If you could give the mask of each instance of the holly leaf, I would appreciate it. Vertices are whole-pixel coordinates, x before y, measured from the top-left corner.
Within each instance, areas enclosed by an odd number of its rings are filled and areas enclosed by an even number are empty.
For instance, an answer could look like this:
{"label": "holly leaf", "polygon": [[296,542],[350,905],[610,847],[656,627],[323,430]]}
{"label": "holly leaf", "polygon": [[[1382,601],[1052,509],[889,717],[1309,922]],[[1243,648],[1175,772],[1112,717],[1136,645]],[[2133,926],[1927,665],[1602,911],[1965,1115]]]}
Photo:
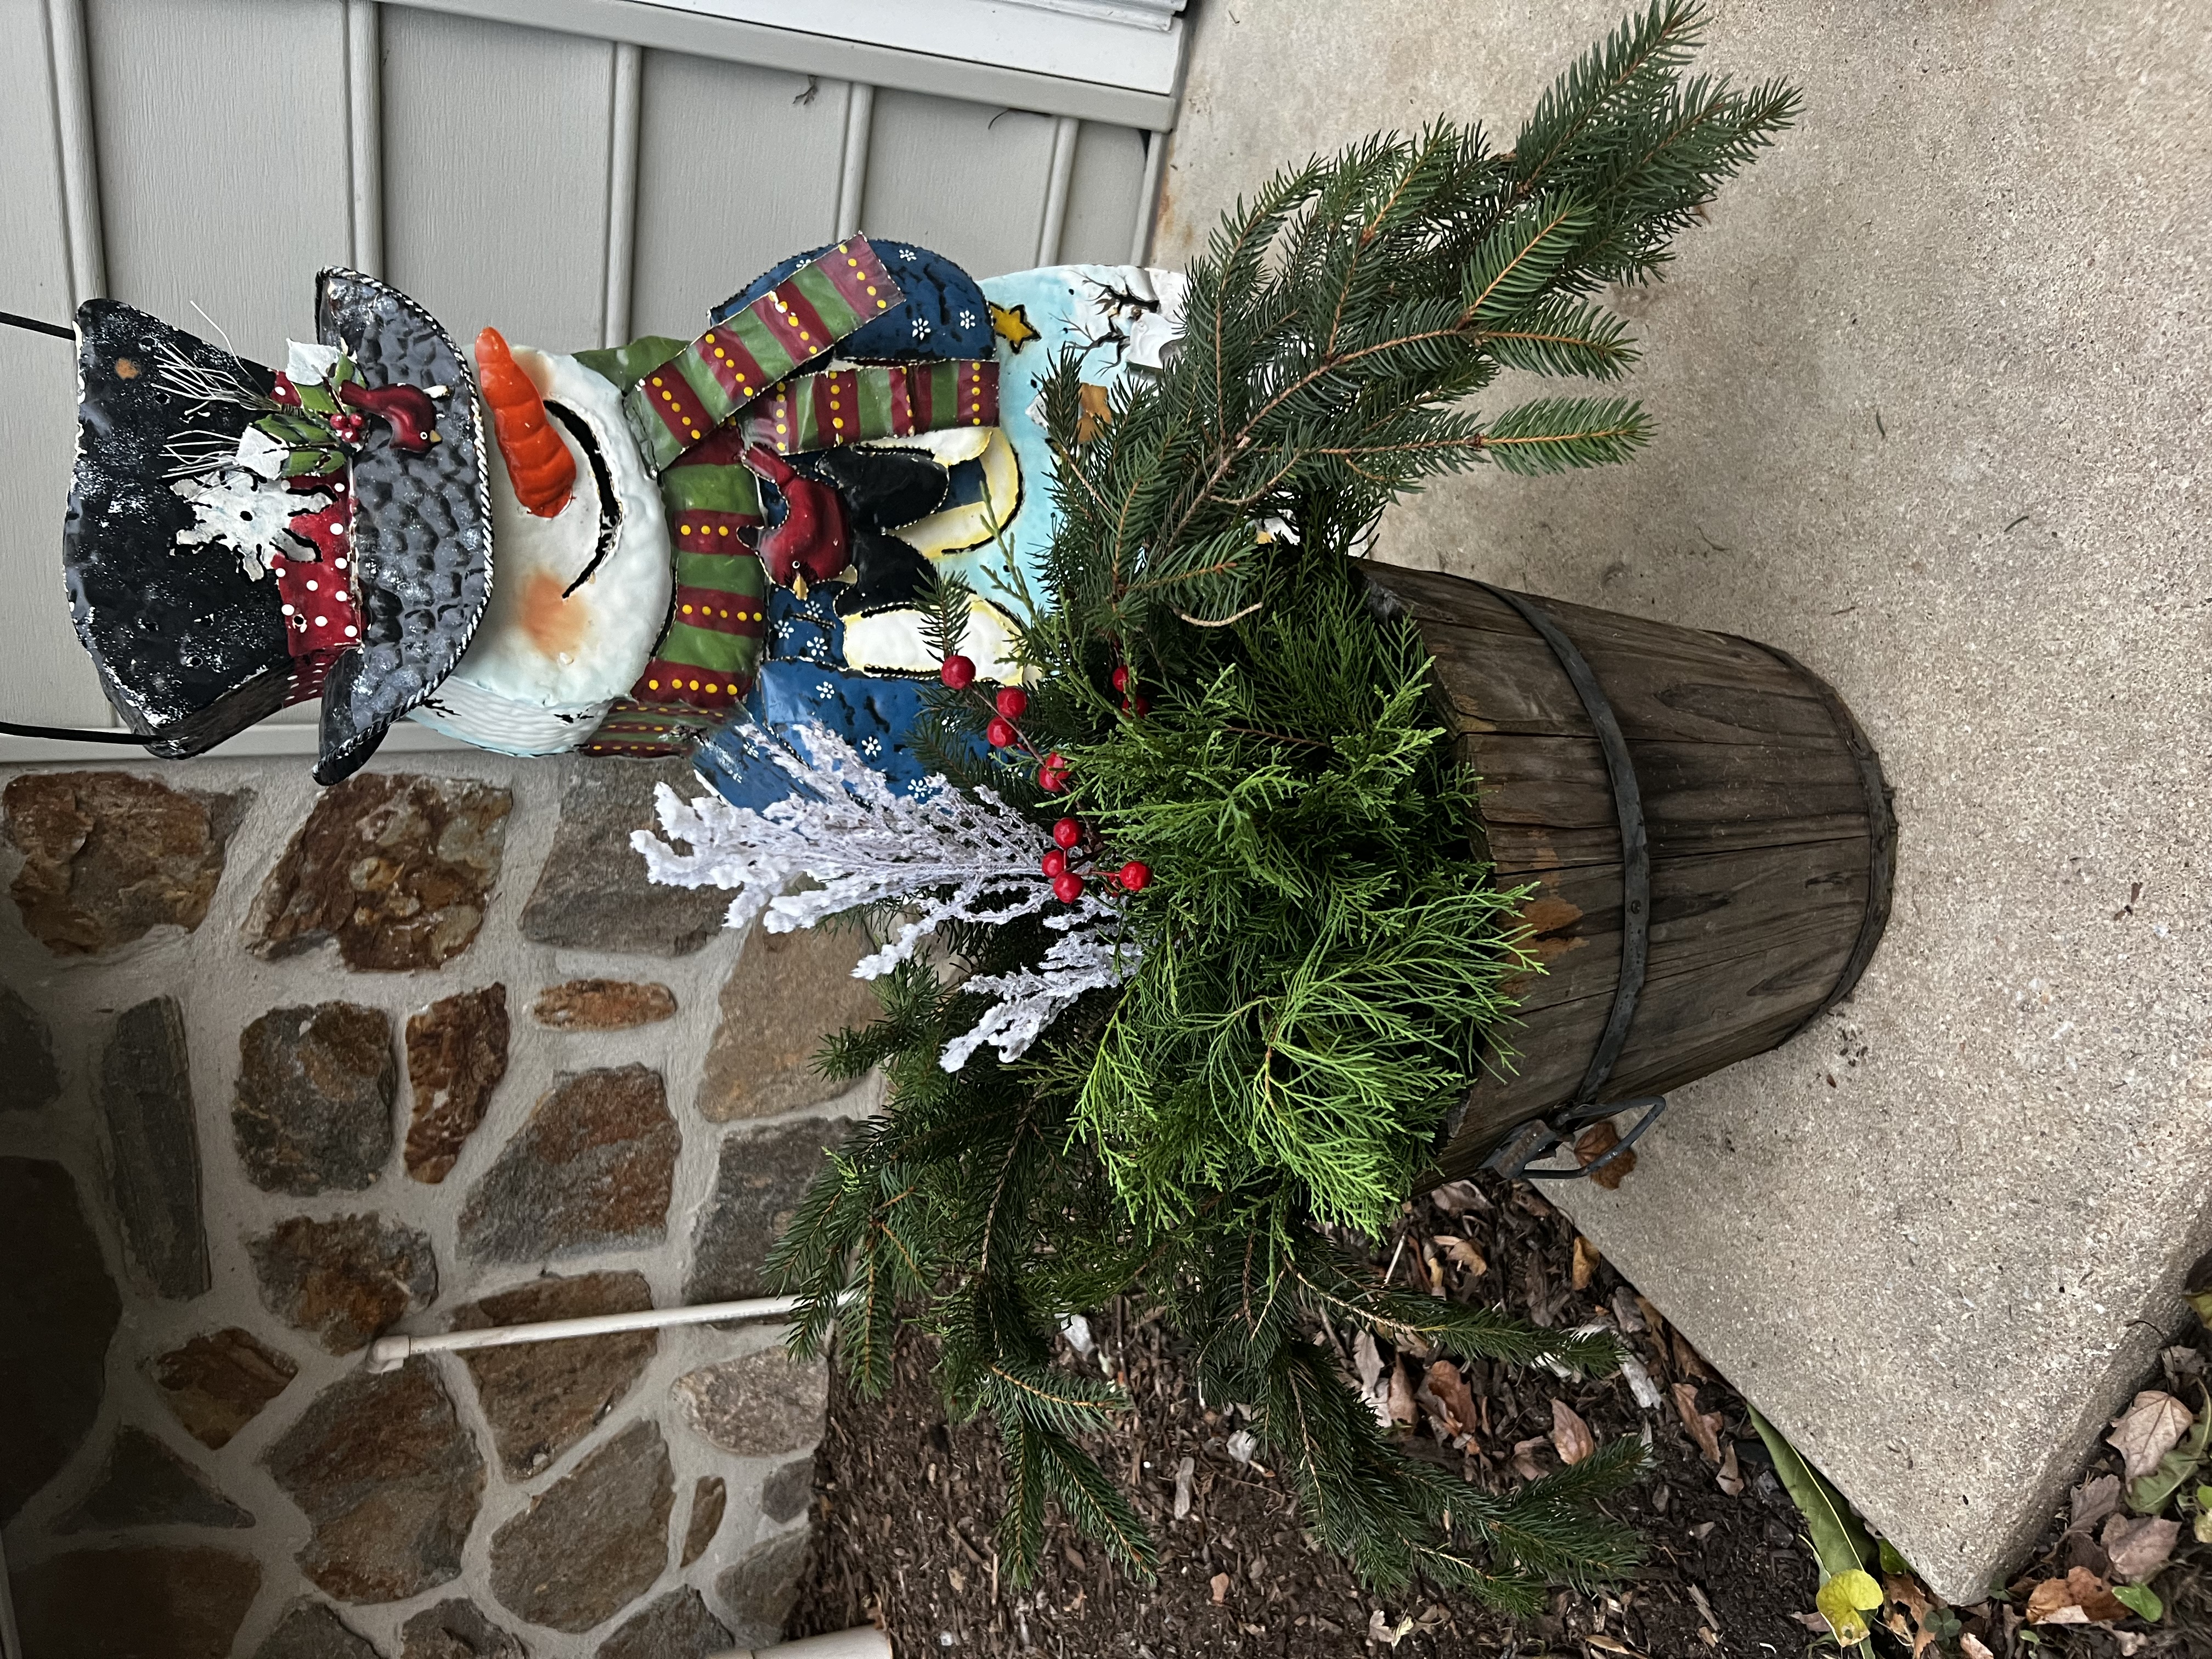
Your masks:
{"label": "holly leaf", "polygon": [[1865,1613],[1884,1606],[1885,1597],[1881,1586],[1872,1576],[1862,1568],[1854,1567],[1830,1577],[1815,1595],[1816,1609],[1827,1622],[1838,1642],[1846,1647],[1868,1639],[1870,1633]]}

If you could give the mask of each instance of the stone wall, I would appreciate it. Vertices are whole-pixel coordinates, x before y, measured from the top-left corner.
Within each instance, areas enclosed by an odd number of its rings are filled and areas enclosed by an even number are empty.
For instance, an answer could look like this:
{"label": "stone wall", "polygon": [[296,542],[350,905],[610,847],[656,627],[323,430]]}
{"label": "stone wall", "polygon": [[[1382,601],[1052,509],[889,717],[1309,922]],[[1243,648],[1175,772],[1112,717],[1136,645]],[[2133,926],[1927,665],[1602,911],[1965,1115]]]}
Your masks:
{"label": "stone wall", "polygon": [[868,1086],[838,1097],[807,1066],[818,1036],[871,1007],[838,946],[811,936],[744,942],[720,927],[725,896],[649,887],[628,832],[649,823],[653,781],[691,787],[683,769],[436,756],[317,792],[301,762],[208,762],[9,774],[0,951],[0,1512],[21,1637],[37,1659],[155,1655],[163,1659],[702,1655],[775,1636],[803,1556],[826,1376],[783,1358],[775,1326],[632,1334],[416,1359],[388,1376],[366,1370],[370,1337],[762,1294],[761,1257]]}

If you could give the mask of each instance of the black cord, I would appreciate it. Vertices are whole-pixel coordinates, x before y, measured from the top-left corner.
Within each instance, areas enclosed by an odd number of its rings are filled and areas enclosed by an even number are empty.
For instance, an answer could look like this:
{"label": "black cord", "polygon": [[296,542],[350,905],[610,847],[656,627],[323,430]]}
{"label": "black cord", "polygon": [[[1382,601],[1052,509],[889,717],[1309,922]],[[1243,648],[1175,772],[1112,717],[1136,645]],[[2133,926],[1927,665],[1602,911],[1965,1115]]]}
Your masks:
{"label": "black cord", "polygon": [[126,744],[143,746],[161,740],[155,737],[102,730],[51,727],[0,720],[0,734],[46,739]]}
{"label": "black cord", "polygon": [[41,320],[0,310],[0,323],[74,342],[76,336],[75,330],[70,327],[47,323]]}

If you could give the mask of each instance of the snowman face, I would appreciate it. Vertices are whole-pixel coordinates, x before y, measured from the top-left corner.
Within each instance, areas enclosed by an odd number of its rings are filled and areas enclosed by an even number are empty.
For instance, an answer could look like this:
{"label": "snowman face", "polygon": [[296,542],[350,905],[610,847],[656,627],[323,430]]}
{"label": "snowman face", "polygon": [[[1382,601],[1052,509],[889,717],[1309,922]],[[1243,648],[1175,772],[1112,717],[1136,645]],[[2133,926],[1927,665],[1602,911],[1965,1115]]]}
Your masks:
{"label": "snowman face", "polygon": [[511,355],[542,398],[549,428],[574,460],[574,477],[565,500],[548,514],[525,506],[498,446],[490,462],[494,579],[490,601],[471,648],[420,720],[477,745],[516,754],[556,753],[574,748],[589,736],[611,701],[636,682],[667,619],[672,589],[672,550],[661,497],[623,413],[616,386],[574,357],[517,346]]}

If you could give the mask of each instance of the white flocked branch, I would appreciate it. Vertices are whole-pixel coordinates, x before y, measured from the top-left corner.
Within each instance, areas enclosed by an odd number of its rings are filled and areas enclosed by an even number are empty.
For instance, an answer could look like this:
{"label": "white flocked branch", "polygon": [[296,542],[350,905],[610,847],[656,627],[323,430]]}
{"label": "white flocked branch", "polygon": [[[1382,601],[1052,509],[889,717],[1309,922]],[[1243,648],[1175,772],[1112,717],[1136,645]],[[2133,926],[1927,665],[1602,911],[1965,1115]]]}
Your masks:
{"label": "white flocked branch", "polygon": [[986,1042],[1008,1062],[1022,1056],[1048,1025],[1085,992],[1117,983],[1135,967],[1139,948],[1123,934],[1120,913],[1092,884],[1073,904],[1058,900],[1041,861],[1054,845],[1037,825],[985,787],[964,792],[933,775],[902,795],[840,735],[812,721],[781,742],[751,726],[740,732],[750,751],[787,773],[796,793],[757,811],[708,797],[686,803],[665,784],[657,788],[657,812],[665,840],[645,830],[632,835],[655,883],[734,890],[726,925],[743,929],[759,918],[769,932],[789,933],[860,908],[896,908],[905,917],[890,942],[857,962],[854,976],[871,980],[890,971],[949,921],[1000,924],[1031,915],[1060,934],[1033,968],[969,980],[966,988],[996,999],[974,1029],[947,1044],[939,1063],[955,1072]]}

